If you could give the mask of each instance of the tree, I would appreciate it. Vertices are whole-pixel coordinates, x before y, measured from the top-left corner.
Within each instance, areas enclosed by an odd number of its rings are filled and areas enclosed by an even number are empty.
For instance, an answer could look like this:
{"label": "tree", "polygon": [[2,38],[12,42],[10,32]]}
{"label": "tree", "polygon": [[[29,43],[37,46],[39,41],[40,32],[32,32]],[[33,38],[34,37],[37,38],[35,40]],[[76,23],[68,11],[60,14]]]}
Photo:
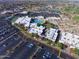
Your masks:
{"label": "tree", "polygon": [[32,33],[32,37],[34,37],[39,38],[38,34],[36,34]]}
{"label": "tree", "polygon": [[79,54],[79,49],[75,48],[75,52],[78,56]]}

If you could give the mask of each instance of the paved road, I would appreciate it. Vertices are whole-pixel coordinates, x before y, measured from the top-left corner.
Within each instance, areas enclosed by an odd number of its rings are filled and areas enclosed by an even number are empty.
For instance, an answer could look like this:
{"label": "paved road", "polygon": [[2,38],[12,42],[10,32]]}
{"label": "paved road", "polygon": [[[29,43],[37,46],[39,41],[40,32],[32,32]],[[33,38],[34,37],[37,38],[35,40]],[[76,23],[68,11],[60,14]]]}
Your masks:
{"label": "paved road", "polygon": [[[33,40],[28,40],[31,41],[35,41],[33,42],[38,43],[38,45],[45,47],[50,48],[50,51],[51,49],[53,53],[57,55],[59,54],[59,50],[53,47],[50,47],[50,46],[38,41],[31,39]],[[74,58],[73,57],[69,55],[64,52],[63,53],[62,51],[60,56],[65,59],[76,59]]]}

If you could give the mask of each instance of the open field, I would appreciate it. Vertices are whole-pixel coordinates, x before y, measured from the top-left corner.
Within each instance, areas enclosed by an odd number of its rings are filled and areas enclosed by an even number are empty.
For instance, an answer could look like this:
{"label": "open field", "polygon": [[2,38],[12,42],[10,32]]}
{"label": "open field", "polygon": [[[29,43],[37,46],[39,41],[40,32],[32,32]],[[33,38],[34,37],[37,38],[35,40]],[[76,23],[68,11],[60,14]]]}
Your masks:
{"label": "open field", "polygon": [[79,7],[71,6],[66,6],[68,7],[64,7],[64,11],[68,13],[77,14],[79,14]]}
{"label": "open field", "polygon": [[78,21],[79,21],[79,16],[75,16],[74,15],[73,20]]}

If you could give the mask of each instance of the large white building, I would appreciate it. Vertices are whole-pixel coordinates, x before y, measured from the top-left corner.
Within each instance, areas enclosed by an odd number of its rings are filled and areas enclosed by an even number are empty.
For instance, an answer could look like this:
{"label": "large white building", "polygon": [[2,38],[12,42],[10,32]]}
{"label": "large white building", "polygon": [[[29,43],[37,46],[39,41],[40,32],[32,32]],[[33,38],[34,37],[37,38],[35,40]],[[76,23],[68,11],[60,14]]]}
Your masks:
{"label": "large white building", "polygon": [[71,48],[79,48],[79,36],[66,32],[62,32],[61,36],[61,40],[59,40],[59,42],[64,44],[70,47]]}
{"label": "large white building", "polygon": [[31,17],[30,19],[27,15],[26,17],[21,17],[16,20],[15,23],[23,24],[25,27],[29,27],[30,25]]}
{"label": "large white building", "polygon": [[[30,22],[32,19],[27,16],[25,17],[21,17],[16,20],[15,23],[23,24],[25,27],[30,27],[28,30],[29,33],[34,33],[39,35],[40,37],[43,32],[43,29],[45,29],[45,27],[41,25],[39,27],[36,22],[34,23],[30,23]],[[52,41],[55,41],[58,35],[58,29],[55,29],[51,28],[49,29],[48,29],[46,33],[45,32],[46,38],[47,38]],[[44,17],[40,16],[36,18],[38,18],[39,19]]]}
{"label": "large white building", "polygon": [[29,33],[35,33],[39,35],[42,35],[40,34],[44,31],[42,30],[46,27],[41,26],[37,26],[37,23],[31,23],[29,31]]}
{"label": "large white building", "polygon": [[46,34],[46,38],[48,38],[50,40],[55,41],[58,35],[58,30],[56,29],[51,28],[47,30]]}

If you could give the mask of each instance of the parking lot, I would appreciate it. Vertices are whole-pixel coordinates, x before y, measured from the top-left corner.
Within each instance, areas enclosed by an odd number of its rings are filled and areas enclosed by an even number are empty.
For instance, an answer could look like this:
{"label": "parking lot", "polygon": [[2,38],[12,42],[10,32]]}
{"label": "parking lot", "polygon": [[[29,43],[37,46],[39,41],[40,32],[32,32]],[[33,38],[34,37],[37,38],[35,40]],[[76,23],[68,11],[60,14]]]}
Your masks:
{"label": "parking lot", "polygon": [[8,57],[4,58],[5,59],[29,59],[29,58],[34,52],[37,48],[36,45],[30,42],[31,43],[26,42],[26,43],[23,42],[20,46],[16,48],[14,52]]}
{"label": "parking lot", "polygon": [[18,35],[19,30],[17,29],[8,22],[6,21],[0,20],[0,55],[5,55],[7,51],[7,50],[11,49],[17,45],[21,40],[22,42],[22,38]]}
{"label": "parking lot", "polygon": [[[2,59],[31,59],[29,58],[34,59],[46,59],[50,58],[48,59],[57,58],[57,56],[53,56],[55,55],[50,51],[52,50],[49,50],[49,48],[45,46],[44,49],[42,46],[44,45],[42,44],[39,45],[39,43],[35,41],[34,41],[31,39],[23,36],[21,32],[20,34],[18,29],[17,29],[9,23],[5,21],[6,22],[1,22],[0,20],[0,56],[5,55],[8,53],[8,55]],[[34,57],[35,56],[37,57]]]}
{"label": "parking lot", "polygon": [[40,48],[36,54],[34,55],[32,59],[60,59],[56,56],[58,55],[53,54],[52,51],[51,51],[47,48]]}

